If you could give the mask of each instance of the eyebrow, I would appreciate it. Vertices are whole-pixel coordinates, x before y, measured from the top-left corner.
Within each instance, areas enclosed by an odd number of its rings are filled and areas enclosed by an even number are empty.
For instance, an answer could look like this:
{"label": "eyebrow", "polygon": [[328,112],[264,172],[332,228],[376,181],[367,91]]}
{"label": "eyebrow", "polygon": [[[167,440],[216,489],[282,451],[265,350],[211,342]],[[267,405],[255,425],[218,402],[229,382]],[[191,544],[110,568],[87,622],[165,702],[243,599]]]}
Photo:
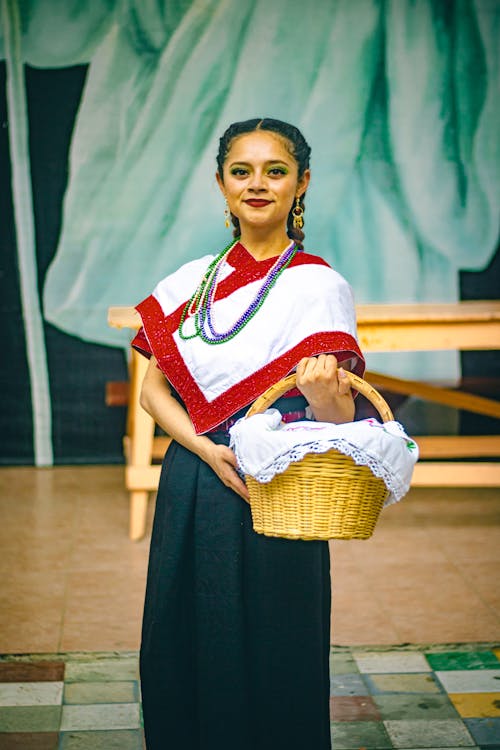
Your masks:
{"label": "eyebrow", "polygon": [[[278,165],[276,164],[289,166],[289,162],[288,161],[279,159],[281,160],[270,160],[265,162],[265,165]],[[252,164],[244,161],[234,161],[229,164],[229,168],[236,165],[247,166],[252,166]]]}

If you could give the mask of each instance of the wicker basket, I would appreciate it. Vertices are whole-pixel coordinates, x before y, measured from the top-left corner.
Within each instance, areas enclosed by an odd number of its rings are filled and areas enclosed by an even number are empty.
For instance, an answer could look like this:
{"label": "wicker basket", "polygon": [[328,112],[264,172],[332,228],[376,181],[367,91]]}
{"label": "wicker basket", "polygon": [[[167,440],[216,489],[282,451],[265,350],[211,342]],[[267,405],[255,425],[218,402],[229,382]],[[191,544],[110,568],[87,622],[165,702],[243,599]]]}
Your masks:
{"label": "wicker basket", "polygon": [[[321,454],[308,454],[300,461],[291,464],[282,474],[278,474],[268,483],[260,483],[251,476],[246,476],[254,530],[267,536],[309,540],[346,539],[366,539],[371,537],[388,492],[382,479],[375,477],[368,467],[356,465],[353,459],[334,450]],[[271,387],[257,399],[247,412],[246,417],[263,412],[277,399],[296,384],[294,373]],[[351,373],[347,373],[351,386],[364,395],[377,409],[384,422],[394,419],[391,410],[380,394],[364,380]]]}

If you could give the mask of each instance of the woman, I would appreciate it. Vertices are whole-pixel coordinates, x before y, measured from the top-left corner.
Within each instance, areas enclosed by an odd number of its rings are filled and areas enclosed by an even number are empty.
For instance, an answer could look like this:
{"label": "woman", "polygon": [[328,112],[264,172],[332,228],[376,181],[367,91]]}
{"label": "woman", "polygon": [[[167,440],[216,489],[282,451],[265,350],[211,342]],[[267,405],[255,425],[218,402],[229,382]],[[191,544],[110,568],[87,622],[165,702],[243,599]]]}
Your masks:
{"label": "woman", "polygon": [[246,486],[238,473],[235,456],[228,446],[228,428],[253,400],[269,386],[296,368],[298,387],[276,403],[288,422],[308,416],[321,421],[346,422],[354,418],[353,398],[340,362],[362,374],[363,360],[355,339],[354,309],[349,285],[323,260],[302,251],[304,198],[310,180],[309,147],[298,129],[275,119],[255,119],[231,125],[220,140],[216,178],[226,202],[227,227],[232,219],[236,240],[220,253],[187,264],[159,284],[152,295],[137,306],[144,324],[133,344],[152,358],[142,387],[141,404],[174,440],[164,459],[157,500],[150,555],[141,650],[141,674],[145,732],[148,750],[237,750],[324,750],[330,747],[329,710],[330,580],[328,543],[268,538],[253,532]]}

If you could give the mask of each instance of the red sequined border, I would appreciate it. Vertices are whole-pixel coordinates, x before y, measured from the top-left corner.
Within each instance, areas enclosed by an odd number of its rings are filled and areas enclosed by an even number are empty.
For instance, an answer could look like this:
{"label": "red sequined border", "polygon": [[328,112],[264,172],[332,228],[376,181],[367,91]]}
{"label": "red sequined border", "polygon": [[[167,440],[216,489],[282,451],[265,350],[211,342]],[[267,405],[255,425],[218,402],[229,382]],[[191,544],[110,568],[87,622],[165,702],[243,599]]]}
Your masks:
{"label": "red sequined border", "polygon": [[[197,433],[201,434],[215,427],[233,414],[251,403],[269,387],[290,373],[302,358],[308,356],[315,356],[321,353],[333,353],[341,360],[353,358],[357,361],[352,371],[359,375],[364,373],[364,360],[355,338],[345,332],[321,332],[310,335],[279,357],[228,389],[210,402],[204,396],[185,364],[172,335],[177,328],[181,308],[166,319],[156,298],[151,295],[136,307],[141,316],[149,348],[157,360],[160,368],[184,402]],[[137,348],[145,353],[143,334],[138,334],[139,339]]]}

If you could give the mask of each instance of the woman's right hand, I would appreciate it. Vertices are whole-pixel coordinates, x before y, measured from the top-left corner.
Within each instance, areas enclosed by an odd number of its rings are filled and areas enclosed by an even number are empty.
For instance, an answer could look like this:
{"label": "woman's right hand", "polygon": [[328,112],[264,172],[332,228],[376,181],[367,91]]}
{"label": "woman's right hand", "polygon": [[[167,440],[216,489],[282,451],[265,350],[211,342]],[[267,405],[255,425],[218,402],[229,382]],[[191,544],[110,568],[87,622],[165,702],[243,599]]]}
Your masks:
{"label": "woman's right hand", "polygon": [[249,498],[248,489],[243,481],[237,471],[237,459],[232,449],[225,445],[212,443],[209,455],[205,459],[206,461],[224,484],[235,492],[241,497],[248,502]]}
{"label": "woman's right hand", "polygon": [[143,381],[140,402],[142,406],[164,430],[168,434],[179,443],[196,454],[210,466],[224,484],[233,490],[244,499],[248,501],[249,495],[246,486],[237,472],[237,461],[234,452],[226,445],[213,443],[206,435],[197,435],[186,411],[172,395],[170,385],[158,368],[156,360],[152,357]]}

